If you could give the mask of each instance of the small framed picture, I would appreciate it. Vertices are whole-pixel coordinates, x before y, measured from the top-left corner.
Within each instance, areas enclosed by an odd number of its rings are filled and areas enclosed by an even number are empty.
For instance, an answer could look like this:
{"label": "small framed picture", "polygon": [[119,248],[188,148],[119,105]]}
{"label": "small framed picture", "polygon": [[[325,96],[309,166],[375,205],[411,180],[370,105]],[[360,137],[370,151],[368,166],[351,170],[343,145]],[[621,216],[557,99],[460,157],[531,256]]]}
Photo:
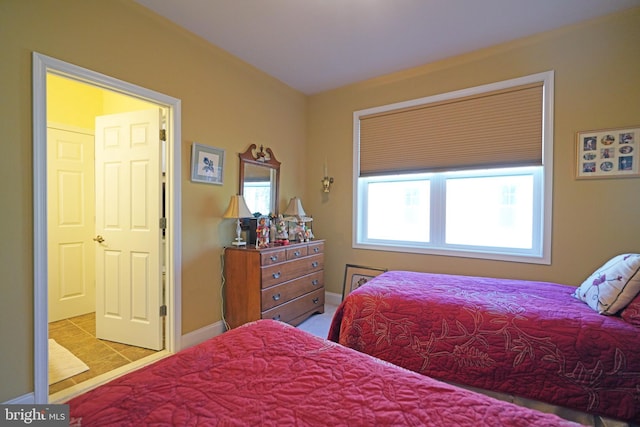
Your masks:
{"label": "small framed picture", "polygon": [[640,177],[639,161],[640,127],[630,128],[608,129],[578,132],[576,139],[576,179],[599,178]]}
{"label": "small framed picture", "polygon": [[223,174],[225,151],[221,149],[207,146],[196,143],[192,143],[192,162],[191,181],[196,182],[207,183],[221,185],[223,184]]}
{"label": "small framed picture", "polygon": [[347,264],[345,270],[345,274],[343,288],[343,301],[348,294],[366,283],[373,278],[387,271],[387,269],[376,268],[370,267]]}

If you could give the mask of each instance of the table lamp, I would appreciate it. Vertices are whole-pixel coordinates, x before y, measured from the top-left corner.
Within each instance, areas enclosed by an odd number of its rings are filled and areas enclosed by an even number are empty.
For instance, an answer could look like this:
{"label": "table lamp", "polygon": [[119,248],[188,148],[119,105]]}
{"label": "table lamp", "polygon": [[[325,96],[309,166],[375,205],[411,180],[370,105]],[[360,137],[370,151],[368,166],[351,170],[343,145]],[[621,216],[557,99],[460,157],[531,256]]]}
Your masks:
{"label": "table lamp", "polygon": [[[299,221],[306,216],[306,214],[302,206],[301,201],[298,197],[292,197],[287,207],[284,212],[284,216],[295,217],[295,221]],[[293,220],[292,218],[287,220]]]}
{"label": "table lamp", "polygon": [[287,221],[297,222],[298,226],[298,232],[301,241],[306,241],[306,230],[305,223],[313,220],[311,217],[307,217],[300,200],[298,197],[291,198],[289,203],[283,214],[287,217],[283,218]]}
{"label": "table lamp", "polygon": [[232,245],[237,246],[245,246],[246,242],[242,240],[241,233],[240,218],[249,218],[253,216],[246,204],[246,203],[242,195],[236,195],[231,197],[229,205],[227,209],[223,215],[223,218],[229,218],[236,219],[236,239],[232,243]]}

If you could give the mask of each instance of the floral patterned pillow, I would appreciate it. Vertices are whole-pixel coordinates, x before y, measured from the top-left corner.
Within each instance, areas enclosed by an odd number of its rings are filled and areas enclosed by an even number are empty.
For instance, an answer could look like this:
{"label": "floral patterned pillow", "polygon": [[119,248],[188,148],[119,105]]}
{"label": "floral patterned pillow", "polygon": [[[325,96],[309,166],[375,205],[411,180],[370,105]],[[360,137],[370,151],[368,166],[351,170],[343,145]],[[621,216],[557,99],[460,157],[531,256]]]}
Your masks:
{"label": "floral patterned pillow", "polygon": [[621,311],[620,315],[625,321],[636,326],[640,326],[640,293]]}
{"label": "floral patterned pillow", "polygon": [[613,315],[627,306],[640,291],[640,254],[621,254],[610,260],[597,270],[578,287],[573,295],[586,303],[600,314]]}

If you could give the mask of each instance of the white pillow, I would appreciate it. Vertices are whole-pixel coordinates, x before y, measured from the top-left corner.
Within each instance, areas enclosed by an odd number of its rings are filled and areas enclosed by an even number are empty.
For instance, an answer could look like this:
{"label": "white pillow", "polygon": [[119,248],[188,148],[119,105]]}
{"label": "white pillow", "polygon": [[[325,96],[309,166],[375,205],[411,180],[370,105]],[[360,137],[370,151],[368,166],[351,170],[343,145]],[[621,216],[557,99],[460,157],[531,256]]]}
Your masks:
{"label": "white pillow", "polygon": [[640,254],[622,254],[611,259],[585,280],[575,291],[573,295],[586,303],[600,314],[613,315],[627,306],[640,291]]}

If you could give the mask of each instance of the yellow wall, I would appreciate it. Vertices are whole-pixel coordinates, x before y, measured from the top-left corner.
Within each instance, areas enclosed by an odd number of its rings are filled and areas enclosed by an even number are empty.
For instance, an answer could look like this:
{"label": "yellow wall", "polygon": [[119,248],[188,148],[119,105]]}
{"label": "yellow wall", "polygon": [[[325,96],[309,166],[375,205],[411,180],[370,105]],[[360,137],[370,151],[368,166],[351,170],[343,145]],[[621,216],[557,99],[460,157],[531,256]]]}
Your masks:
{"label": "yellow wall", "polygon": [[[305,208],[314,214],[314,232],[327,239],[326,280],[330,291],[340,292],[346,263],[397,269],[542,280],[577,285],[607,259],[621,252],[640,252],[640,178],[607,180],[574,180],[574,140],[576,131],[614,127],[640,126],[640,7],[630,11],[548,33],[333,90],[309,97],[308,154],[309,175]],[[532,74],[555,69],[555,107],[552,265],[539,265],[352,249],[352,151],[353,111],[437,94]],[[325,157],[328,163],[329,173],[336,179],[329,195],[322,195],[320,181]],[[405,234],[402,224],[389,217],[389,226]]]}
{"label": "yellow wall", "polygon": [[85,129],[94,129],[94,120],[95,116],[104,114],[104,103],[103,90],[89,85],[79,83],[63,77],[52,75],[47,75],[47,121],[52,123],[69,125]]}
{"label": "yellow wall", "polygon": [[154,104],[129,96],[103,89],[57,75],[49,74],[47,78],[47,121],[51,123],[63,124],[85,129],[94,129],[96,116],[149,109],[154,108]]}
{"label": "yellow wall", "polygon": [[[303,195],[305,174],[302,158],[306,158],[306,98],[300,93],[174,25],[129,0],[98,1],[94,0],[0,0],[0,9],[0,127],[3,132],[2,144],[0,192],[3,197],[0,213],[0,290],[0,362],[0,403],[33,391],[33,271],[32,86],[31,65],[34,51],[150,89],[182,100],[182,213],[183,225],[182,272],[183,334],[220,320],[220,256],[223,245],[232,240],[233,224],[221,218],[231,196],[237,193],[238,154],[255,142],[272,148],[282,164],[280,205],[295,195]],[[191,145],[193,141],[225,149],[226,157],[223,186],[192,183],[189,178]],[[69,119],[83,124],[85,119],[74,118]]]}

